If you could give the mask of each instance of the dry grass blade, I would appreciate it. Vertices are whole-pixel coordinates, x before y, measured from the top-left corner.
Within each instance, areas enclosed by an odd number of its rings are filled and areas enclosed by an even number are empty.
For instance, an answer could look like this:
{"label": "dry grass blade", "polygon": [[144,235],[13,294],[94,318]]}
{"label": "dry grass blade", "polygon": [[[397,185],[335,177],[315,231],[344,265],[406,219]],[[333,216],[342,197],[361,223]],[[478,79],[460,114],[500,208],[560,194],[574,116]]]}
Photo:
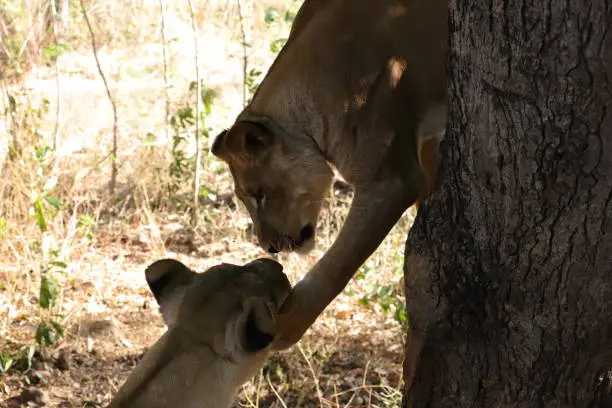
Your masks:
{"label": "dry grass blade", "polygon": [[[306,355],[302,346],[299,342],[296,347],[297,347],[305,362],[307,363],[308,369],[312,377],[312,380],[315,386],[315,387],[319,401],[322,402],[324,399],[320,389],[319,384],[318,377],[314,370],[314,369],[310,361]],[[323,406],[321,402],[321,407]]]}
{"label": "dry grass blade", "polygon": [[280,403],[283,407],[284,408],[288,408],[286,404],[283,399],[278,392],[268,376],[266,376],[266,379],[269,386]]}

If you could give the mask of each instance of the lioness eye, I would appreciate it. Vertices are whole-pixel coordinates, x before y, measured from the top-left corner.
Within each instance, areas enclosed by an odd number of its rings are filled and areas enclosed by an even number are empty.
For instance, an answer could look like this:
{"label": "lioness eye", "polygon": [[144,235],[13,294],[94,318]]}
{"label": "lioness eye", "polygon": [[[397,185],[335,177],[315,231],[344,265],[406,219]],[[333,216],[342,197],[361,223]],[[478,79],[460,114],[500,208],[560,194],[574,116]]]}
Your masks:
{"label": "lioness eye", "polygon": [[256,201],[258,206],[261,206],[265,204],[265,200],[266,198],[264,190],[261,188],[259,188],[256,192],[251,195]]}

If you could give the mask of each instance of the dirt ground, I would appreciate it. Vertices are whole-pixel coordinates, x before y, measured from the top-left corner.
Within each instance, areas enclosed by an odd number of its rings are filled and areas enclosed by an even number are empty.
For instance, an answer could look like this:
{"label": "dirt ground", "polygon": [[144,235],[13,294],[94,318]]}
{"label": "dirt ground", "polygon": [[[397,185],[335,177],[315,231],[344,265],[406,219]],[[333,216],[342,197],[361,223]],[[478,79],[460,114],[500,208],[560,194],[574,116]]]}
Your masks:
{"label": "dirt ground", "polygon": [[[91,252],[82,263],[72,265],[62,296],[67,312],[65,318],[66,338],[57,345],[46,348],[34,356],[31,368],[24,372],[14,371],[0,378],[0,398],[5,401],[2,406],[30,406],[22,402],[24,390],[42,390],[42,397],[34,392],[30,399],[42,398],[50,407],[104,407],[146,350],[165,330],[157,305],[144,281],[144,269],[150,263],[163,257],[177,258],[198,272],[221,261],[241,263],[264,254],[251,243],[229,241],[225,243],[233,250],[226,252],[219,242],[195,242],[199,254],[185,254],[186,247],[170,243],[168,251],[153,250],[140,226],[127,233],[108,237],[102,248],[91,248]],[[297,346],[273,356],[257,378],[246,384],[235,406],[260,407],[398,407],[400,396],[403,333],[398,323],[390,316],[364,307],[352,290],[360,290],[356,284],[350,284],[347,294],[340,296]],[[23,296],[15,295],[13,304],[1,304],[0,316],[8,325],[7,335],[0,342],[0,349],[17,349],[31,343],[34,326],[28,314],[36,302],[35,296],[26,296],[27,288]],[[22,283],[12,282],[11,266],[3,264],[0,276],[2,281],[13,283],[11,290],[19,291]],[[299,278],[296,273],[287,270],[293,283]]]}

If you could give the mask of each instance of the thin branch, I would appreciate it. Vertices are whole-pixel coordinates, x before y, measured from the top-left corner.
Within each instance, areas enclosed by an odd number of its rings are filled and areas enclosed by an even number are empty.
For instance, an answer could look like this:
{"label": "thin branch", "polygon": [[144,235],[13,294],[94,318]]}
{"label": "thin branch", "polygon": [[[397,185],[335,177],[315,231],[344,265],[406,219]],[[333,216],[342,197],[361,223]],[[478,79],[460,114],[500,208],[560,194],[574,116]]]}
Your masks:
{"label": "thin branch", "polygon": [[166,19],[166,0],[159,0],[160,7],[161,11],[161,27],[162,47],[163,69],[164,88],[165,104],[165,116],[164,120],[166,141],[168,142],[171,147],[172,144],[170,139],[169,126],[170,107],[169,88],[168,69],[167,50],[167,42],[165,21]]}
{"label": "thin branch", "polygon": [[50,0],[52,19],[52,29],[56,55],[54,55],[54,66],[56,78],[56,91],[57,96],[56,103],[56,120],[53,135],[53,150],[57,152],[61,120],[61,89],[59,65],[59,48],[57,24],[57,13],[56,0]]}
{"label": "thin branch", "polygon": [[320,389],[318,377],[315,372],[313,367],[310,361],[306,355],[301,345],[298,342],[297,346],[300,353],[306,362],[307,364],[313,380],[319,401],[320,406],[322,407],[322,402],[324,399],[322,393]]}
{"label": "thin branch", "polygon": [[109,187],[111,196],[114,196],[117,176],[117,163],[118,141],[118,118],[116,104],[111,92],[109,85],[100,63],[97,50],[95,35],[86,11],[83,0],[79,0],[83,16],[89,31],[90,35],[93,53],[98,71],[103,81],[108,98],[112,106],[113,114],[113,144],[111,154],[111,178],[109,183]]}
{"label": "thin branch", "polygon": [[247,100],[247,92],[248,60],[248,55],[247,50],[248,44],[246,31],[244,21],[244,16],[243,11],[242,4],[241,0],[237,0],[241,33],[242,37],[243,64],[243,107],[246,106]]}
{"label": "thin branch", "polygon": [[191,223],[194,228],[197,224],[199,215],[199,197],[200,181],[199,172],[201,161],[200,136],[200,113],[201,109],[200,105],[201,99],[201,88],[199,72],[198,51],[198,39],[195,19],[195,15],[192,0],[188,0],[191,18],[191,23],[194,40],[194,47],[195,51],[194,58],[196,78],[196,87],[195,138],[196,151],[195,156],[195,165],[193,192],[193,207],[191,215]]}

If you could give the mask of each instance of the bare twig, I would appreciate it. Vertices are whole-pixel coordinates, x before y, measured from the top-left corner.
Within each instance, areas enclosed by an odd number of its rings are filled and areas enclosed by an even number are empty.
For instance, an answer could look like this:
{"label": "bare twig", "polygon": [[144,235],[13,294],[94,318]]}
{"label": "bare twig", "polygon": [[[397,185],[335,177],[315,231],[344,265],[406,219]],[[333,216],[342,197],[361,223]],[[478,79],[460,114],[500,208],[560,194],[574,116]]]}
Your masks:
{"label": "bare twig", "polygon": [[169,123],[170,109],[169,88],[168,71],[167,48],[166,28],[165,23],[166,17],[166,0],[159,0],[159,2],[161,13],[161,27],[162,47],[163,69],[164,88],[165,102],[165,116],[164,120],[165,128],[165,134],[167,143],[171,146],[171,142],[169,134]]}
{"label": "bare twig", "polygon": [[244,22],[245,18],[243,11],[242,2],[241,0],[237,0],[241,33],[242,37],[243,64],[243,82],[242,86],[243,90],[243,106],[246,106],[247,100],[247,93],[248,85],[247,87],[248,65],[248,55],[247,50],[248,44],[246,31]]}
{"label": "bare twig", "polygon": [[188,0],[189,7],[191,18],[191,23],[194,40],[194,46],[195,52],[194,57],[196,80],[196,87],[195,138],[196,153],[195,154],[195,165],[193,192],[193,207],[191,215],[191,223],[194,228],[197,224],[199,215],[199,196],[200,182],[199,171],[201,163],[200,134],[200,116],[201,88],[199,72],[198,51],[198,37],[197,33],[194,8],[192,0]]}
{"label": "bare twig", "polygon": [[56,91],[57,95],[56,104],[56,120],[53,135],[53,150],[57,152],[61,120],[61,90],[59,66],[59,48],[57,24],[57,9],[55,0],[50,0],[50,4],[52,19],[52,27],[54,44],[56,49],[56,55],[54,55],[54,66],[56,78]]}
{"label": "bare twig", "polygon": [[312,377],[315,387],[319,401],[319,404],[322,408],[322,403],[324,400],[327,401],[323,396],[320,388],[318,378],[310,361],[306,355],[305,352],[300,343],[299,344],[298,342],[297,347],[300,353],[306,362],[309,370],[312,376]]}
{"label": "bare twig", "polygon": [[284,408],[288,408],[286,404],[274,386],[269,377],[270,376],[266,376],[266,380],[267,380],[269,386],[278,400],[282,406]]}
{"label": "bare twig", "polygon": [[65,37],[64,37],[67,31],[70,20],[69,0],[60,0],[60,9],[59,14],[61,23],[62,31],[62,41],[65,41]]}
{"label": "bare twig", "polygon": [[95,35],[86,11],[83,0],[79,0],[83,16],[89,31],[91,40],[92,48],[98,71],[103,81],[108,98],[112,106],[113,114],[113,144],[111,154],[111,178],[109,184],[109,188],[111,196],[114,196],[117,176],[117,165],[118,143],[118,119],[116,103],[113,97],[107,80],[100,63],[98,55]]}

